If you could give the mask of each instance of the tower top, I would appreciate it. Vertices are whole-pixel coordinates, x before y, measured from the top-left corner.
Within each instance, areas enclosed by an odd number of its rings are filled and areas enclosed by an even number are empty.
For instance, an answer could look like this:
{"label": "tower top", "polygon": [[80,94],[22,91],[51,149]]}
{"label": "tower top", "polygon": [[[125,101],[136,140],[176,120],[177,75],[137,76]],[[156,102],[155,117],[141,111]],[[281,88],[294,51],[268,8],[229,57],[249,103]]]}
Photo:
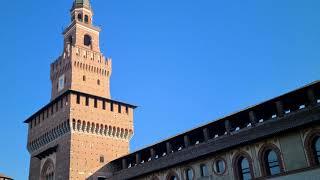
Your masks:
{"label": "tower top", "polygon": [[76,8],[86,8],[91,10],[91,7],[90,0],[74,0],[73,5],[71,11],[75,9]]}

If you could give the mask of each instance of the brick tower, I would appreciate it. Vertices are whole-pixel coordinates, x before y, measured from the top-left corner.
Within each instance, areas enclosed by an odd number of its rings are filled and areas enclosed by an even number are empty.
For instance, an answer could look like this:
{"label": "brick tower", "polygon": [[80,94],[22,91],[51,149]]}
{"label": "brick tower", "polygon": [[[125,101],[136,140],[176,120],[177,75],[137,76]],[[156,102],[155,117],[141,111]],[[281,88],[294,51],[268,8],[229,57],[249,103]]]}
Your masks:
{"label": "brick tower", "polygon": [[25,121],[28,125],[28,140],[27,147],[31,156],[30,161],[30,168],[29,179],[32,180],[62,180],[71,179],[80,180],[96,178],[103,179],[103,175],[96,175],[95,172],[112,160],[129,153],[129,142],[133,134],[133,111],[135,106],[125,103],[111,100],[109,83],[111,74],[111,59],[104,57],[99,48],[99,35],[100,29],[94,26],[92,22],[93,12],[89,0],[75,0],[70,11],[71,15],[71,24],[63,31],[64,41],[64,49],[62,55],[51,64],[50,76],[52,84],[52,88],[51,101]]}

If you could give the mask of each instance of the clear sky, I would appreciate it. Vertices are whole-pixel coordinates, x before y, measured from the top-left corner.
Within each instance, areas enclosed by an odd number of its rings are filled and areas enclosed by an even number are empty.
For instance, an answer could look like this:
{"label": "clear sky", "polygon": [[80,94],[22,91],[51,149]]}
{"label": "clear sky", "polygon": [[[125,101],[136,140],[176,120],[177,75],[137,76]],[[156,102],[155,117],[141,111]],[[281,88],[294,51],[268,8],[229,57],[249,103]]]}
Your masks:
{"label": "clear sky", "polygon": [[[314,0],[151,0],[91,0],[95,12],[94,23],[102,27],[101,39],[101,48],[105,55],[113,57],[113,72],[111,82],[111,92],[114,99],[134,104],[139,106],[135,113],[135,135],[131,143],[131,150],[135,150],[160,140],[174,135],[238,110],[297,88],[320,78],[320,0]],[[43,1],[35,0],[14,0],[1,2],[2,14],[0,29],[2,41],[0,45],[1,53],[1,83],[0,172],[10,175],[18,180],[28,179],[29,156],[26,149],[27,127],[23,121],[50,100],[50,91],[49,66],[62,52],[62,28],[67,26],[70,20],[69,12],[72,0]]]}

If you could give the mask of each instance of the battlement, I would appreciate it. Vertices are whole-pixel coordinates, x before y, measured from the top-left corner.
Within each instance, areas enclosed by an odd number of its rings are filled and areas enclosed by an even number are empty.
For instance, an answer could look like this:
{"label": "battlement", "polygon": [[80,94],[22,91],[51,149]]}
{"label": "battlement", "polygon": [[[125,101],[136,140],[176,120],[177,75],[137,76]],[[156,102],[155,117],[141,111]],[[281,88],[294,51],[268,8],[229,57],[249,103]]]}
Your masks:
{"label": "battlement", "polygon": [[[107,110],[106,107],[110,107],[109,111],[121,113],[123,112],[120,108],[116,111],[114,111],[114,107],[125,107],[125,112],[129,114],[129,108],[134,109],[138,106],[136,106],[132,105],[118,101],[113,100],[93,95],[88,94],[73,90],[69,90],[64,93],[46,105],[38,111],[25,120],[24,123],[28,123],[30,129],[37,126],[38,125],[48,117],[56,112],[59,112],[59,107],[63,107],[65,102],[66,107],[67,105],[68,107],[70,94],[75,95],[80,98],[83,97],[87,100],[93,99],[96,102],[103,102],[101,103],[106,105],[105,106],[101,106],[102,109]],[[79,105],[81,101],[79,99]],[[92,106],[95,106],[95,102],[94,105]],[[89,106],[89,103],[88,105],[85,106]]]}
{"label": "battlement", "polygon": [[[72,90],[68,90],[35,113],[23,122],[29,124],[29,134],[27,147],[30,152],[36,151],[63,135],[71,131],[78,132],[85,132],[108,137],[112,137],[129,141],[133,135],[133,131],[132,127],[121,127],[110,124],[93,122],[76,120],[75,119],[69,120],[70,106],[73,96],[76,97],[75,103],[79,106],[79,105],[96,109],[102,109],[102,110],[125,116],[133,116],[133,110],[136,106],[100,97]],[[49,130],[48,127],[54,127]]]}
{"label": "battlement", "polygon": [[141,175],[146,174],[200,157],[208,153],[212,153],[241,144],[248,143],[250,139],[255,140],[273,135],[282,131],[319,120],[311,116],[306,118],[306,114],[320,114],[320,80],[309,85],[272,99],[257,105],[250,107],[207,124],[165,140],[132,153],[111,162],[107,165],[107,169],[113,173],[115,179],[130,179]]}
{"label": "battlement", "polygon": [[[60,75],[64,73],[71,68],[71,61],[73,61],[74,65],[74,66],[85,69],[86,70],[95,72],[99,74],[106,75],[108,72],[110,76],[110,74],[112,69],[112,59],[110,58],[106,58],[102,53],[75,46],[69,46],[68,51],[63,53],[63,55],[56,59],[51,65],[50,76],[52,80],[57,79]],[[75,60],[70,60],[73,59]]]}
{"label": "battlement", "polygon": [[111,58],[104,57],[102,53],[98,52],[78,46],[71,46],[69,43],[62,56],[61,56],[51,64],[50,77],[52,84],[52,99],[53,99],[70,89],[74,89],[75,90],[110,98],[110,78],[112,71],[112,62]]}

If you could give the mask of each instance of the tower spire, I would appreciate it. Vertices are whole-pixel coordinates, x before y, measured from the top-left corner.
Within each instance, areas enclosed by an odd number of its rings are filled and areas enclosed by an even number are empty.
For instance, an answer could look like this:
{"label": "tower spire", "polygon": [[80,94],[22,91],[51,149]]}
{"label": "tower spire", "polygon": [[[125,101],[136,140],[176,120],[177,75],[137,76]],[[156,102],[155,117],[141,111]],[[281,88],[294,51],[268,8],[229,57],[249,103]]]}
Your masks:
{"label": "tower spire", "polygon": [[90,10],[91,10],[91,7],[90,0],[74,0],[73,5],[71,10],[74,10],[76,8],[86,8]]}

